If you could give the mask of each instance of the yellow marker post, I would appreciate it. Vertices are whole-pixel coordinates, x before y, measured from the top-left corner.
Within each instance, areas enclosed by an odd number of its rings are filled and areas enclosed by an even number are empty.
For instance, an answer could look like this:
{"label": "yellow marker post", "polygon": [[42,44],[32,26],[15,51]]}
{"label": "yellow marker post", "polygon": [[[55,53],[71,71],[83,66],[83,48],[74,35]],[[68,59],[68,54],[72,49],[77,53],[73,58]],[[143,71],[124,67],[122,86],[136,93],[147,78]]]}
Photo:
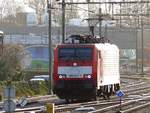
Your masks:
{"label": "yellow marker post", "polygon": [[47,103],[46,108],[47,108],[47,112],[45,113],[54,113],[54,103]]}

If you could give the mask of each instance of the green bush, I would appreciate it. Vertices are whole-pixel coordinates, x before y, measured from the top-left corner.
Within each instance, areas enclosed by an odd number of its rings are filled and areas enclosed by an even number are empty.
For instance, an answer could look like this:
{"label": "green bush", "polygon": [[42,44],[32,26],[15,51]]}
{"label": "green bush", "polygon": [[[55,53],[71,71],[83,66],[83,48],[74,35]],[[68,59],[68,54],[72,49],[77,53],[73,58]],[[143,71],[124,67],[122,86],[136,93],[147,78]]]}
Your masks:
{"label": "green bush", "polygon": [[[12,82],[12,85],[15,86],[16,90],[16,98],[19,97],[24,96],[28,97],[29,96],[44,95],[47,94],[48,90],[47,86],[45,82],[37,82],[33,83],[23,82],[18,81],[20,82]],[[6,87],[6,81],[0,81],[0,92],[3,92],[3,88]],[[2,95],[0,95],[0,100],[2,99]]]}

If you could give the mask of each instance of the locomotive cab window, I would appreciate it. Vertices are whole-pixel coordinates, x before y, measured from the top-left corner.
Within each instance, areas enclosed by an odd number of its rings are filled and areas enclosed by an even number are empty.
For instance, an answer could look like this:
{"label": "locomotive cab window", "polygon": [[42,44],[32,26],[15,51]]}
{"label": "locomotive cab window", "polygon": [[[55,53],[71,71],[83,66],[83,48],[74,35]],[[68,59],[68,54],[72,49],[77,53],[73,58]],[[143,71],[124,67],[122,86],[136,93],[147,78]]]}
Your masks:
{"label": "locomotive cab window", "polygon": [[59,54],[59,59],[68,60],[91,60],[92,58],[92,48],[61,48],[60,47],[59,52],[58,56]]}
{"label": "locomotive cab window", "polygon": [[59,58],[62,59],[66,60],[73,59],[75,55],[75,49],[71,48],[62,48],[60,49],[59,50]]}
{"label": "locomotive cab window", "polygon": [[92,48],[76,48],[76,58],[80,60],[80,59],[83,60],[91,60],[92,58]]}

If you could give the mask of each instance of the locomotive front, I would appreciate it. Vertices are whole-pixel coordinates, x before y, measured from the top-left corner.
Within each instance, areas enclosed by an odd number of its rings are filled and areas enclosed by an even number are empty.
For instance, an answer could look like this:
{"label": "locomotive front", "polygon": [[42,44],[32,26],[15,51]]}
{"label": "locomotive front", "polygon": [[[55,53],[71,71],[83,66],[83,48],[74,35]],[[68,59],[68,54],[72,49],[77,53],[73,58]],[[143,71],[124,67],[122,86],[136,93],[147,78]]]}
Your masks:
{"label": "locomotive front", "polygon": [[93,60],[95,59],[94,54],[96,54],[95,52],[94,45],[80,44],[65,44],[61,45],[58,45],[55,50],[54,53],[54,67],[53,76],[54,82],[53,86],[54,92],[55,93],[61,98],[68,100],[78,99],[82,99],[95,98],[96,95],[95,90],[96,92],[95,86],[96,88],[96,82],[95,84],[96,78],[96,74],[94,71],[94,63],[97,63]]}

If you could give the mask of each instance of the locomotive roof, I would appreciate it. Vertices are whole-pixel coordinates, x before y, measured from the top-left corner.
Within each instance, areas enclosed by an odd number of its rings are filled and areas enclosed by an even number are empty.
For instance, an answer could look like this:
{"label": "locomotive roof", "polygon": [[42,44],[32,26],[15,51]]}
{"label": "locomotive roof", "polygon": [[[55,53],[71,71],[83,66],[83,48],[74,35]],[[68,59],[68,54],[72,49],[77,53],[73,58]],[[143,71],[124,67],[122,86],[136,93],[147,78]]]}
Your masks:
{"label": "locomotive roof", "polygon": [[103,44],[95,44],[96,48],[100,50],[111,50],[118,51],[119,49],[115,44],[105,43]]}
{"label": "locomotive roof", "polygon": [[94,43],[96,44],[92,43],[93,44],[87,43],[81,43],[81,44],[79,43],[75,44],[77,43],[73,44],[68,43],[70,44],[66,43],[68,44],[60,44],[56,46],[94,46],[98,49],[103,49],[104,50],[110,48],[117,50],[118,50],[118,48],[115,44],[105,43]]}
{"label": "locomotive roof", "polygon": [[59,44],[56,46],[78,46],[87,45],[91,45],[91,46],[96,44],[84,43],[76,43],[72,44],[68,43],[67,44],[65,43],[63,44]]}
{"label": "locomotive roof", "polygon": [[66,38],[65,42],[68,43],[73,43],[71,44],[76,43],[83,43],[81,44],[85,43],[83,44],[87,43],[91,43],[89,44],[96,43],[109,43],[110,42],[109,39],[108,39],[105,37],[101,37],[89,35],[73,35],[69,36],[68,38]]}

